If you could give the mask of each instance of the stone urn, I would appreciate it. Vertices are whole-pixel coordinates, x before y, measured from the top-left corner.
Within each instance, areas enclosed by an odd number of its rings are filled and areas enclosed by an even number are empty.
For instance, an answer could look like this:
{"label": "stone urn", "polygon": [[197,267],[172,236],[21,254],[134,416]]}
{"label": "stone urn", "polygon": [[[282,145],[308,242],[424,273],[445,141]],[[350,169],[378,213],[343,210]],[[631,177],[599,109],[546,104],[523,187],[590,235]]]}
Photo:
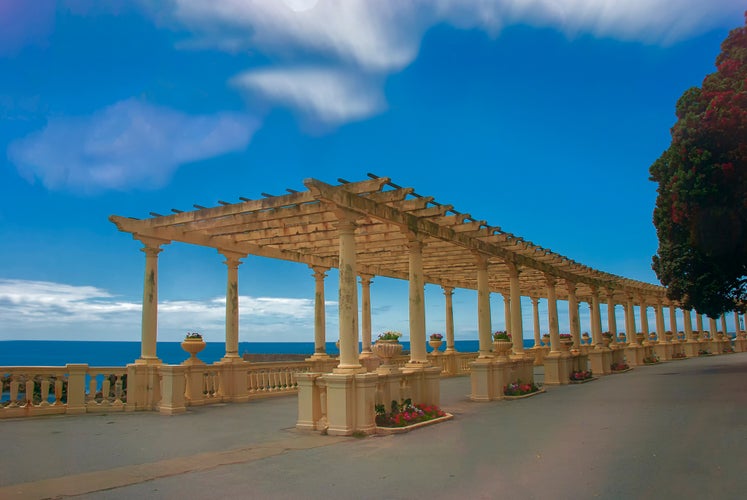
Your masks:
{"label": "stone urn", "polygon": [[724,337],[724,336],[723,332],[720,332],[720,331],[716,333],[716,337],[718,340],[722,340]]}
{"label": "stone urn", "polygon": [[190,358],[189,358],[182,363],[187,364],[202,364],[202,361],[197,358],[197,354],[203,350],[206,346],[205,342],[202,338],[194,337],[188,337],[181,342],[181,346],[184,351],[190,354]]}
{"label": "stone urn", "polygon": [[433,350],[432,353],[433,355],[437,355],[441,354],[439,350],[439,349],[443,343],[444,342],[440,339],[435,339],[431,338],[430,340],[429,338],[429,344]]}
{"label": "stone urn", "polygon": [[665,332],[665,337],[667,342],[671,342],[673,338],[673,333],[671,332]]}
{"label": "stone urn", "polygon": [[585,343],[589,345],[591,344],[591,339],[589,334],[585,332],[585,333],[582,334],[582,338]]}
{"label": "stone urn", "polygon": [[543,341],[545,346],[549,347],[551,344],[551,337],[548,335],[543,335],[542,340]]}
{"label": "stone urn", "polygon": [[573,339],[561,338],[560,341],[560,347],[562,352],[570,352],[570,350],[573,344]]}
{"label": "stone urn", "polygon": [[378,339],[372,346],[372,350],[376,356],[383,360],[382,361],[384,366],[391,367],[393,358],[399,356],[403,349],[403,347],[398,340],[384,340]]}
{"label": "stone urn", "polygon": [[511,341],[503,340],[493,340],[494,351],[497,356],[506,357],[511,350],[513,344]]}
{"label": "stone urn", "polygon": [[609,348],[610,344],[611,344],[612,338],[611,336],[604,336],[603,334],[602,339],[603,345],[605,348]]}
{"label": "stone urn", "polygon": [[636,341],[638,345],[642,345],[644,340],[645,340],[645,335],[642,333],[637,333],[635,336]]}

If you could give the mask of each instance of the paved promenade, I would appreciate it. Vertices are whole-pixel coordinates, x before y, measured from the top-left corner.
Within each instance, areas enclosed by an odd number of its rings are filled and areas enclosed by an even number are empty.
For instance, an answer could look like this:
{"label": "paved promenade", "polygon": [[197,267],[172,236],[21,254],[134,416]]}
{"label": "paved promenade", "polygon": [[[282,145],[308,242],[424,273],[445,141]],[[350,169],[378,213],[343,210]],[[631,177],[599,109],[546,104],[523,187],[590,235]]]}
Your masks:
{"label": "paved promenade", "polygon": [[142,413],[42,417],[24,420],[0,421],[0,441],[4,445],[0,466],[0,499],[76,497],[90,499],[168,498],[390,499],[511,498],[523,499],[646,498],[744,499],[747,477],[747,353],[666,362],[584,384],[549,388],[545,394],[523,400],[482,403],[468,402],[469,378],[442,380],[442,407],[456,416],[453,420],[403,435],[370,437],[362,439],[334,437],[295,431],[296,398],[286,397],[242,404],[196,408],[183,415],[171,417]]}

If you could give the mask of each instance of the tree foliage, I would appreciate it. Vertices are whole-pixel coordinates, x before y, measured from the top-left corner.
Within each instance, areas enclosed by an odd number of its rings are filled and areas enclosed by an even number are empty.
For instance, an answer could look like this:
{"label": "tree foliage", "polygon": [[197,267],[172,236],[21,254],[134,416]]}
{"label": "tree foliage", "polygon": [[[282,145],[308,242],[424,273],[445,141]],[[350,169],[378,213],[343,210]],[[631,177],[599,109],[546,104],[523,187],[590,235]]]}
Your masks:
{"label": "tree foliage", "polygon": [[747,25],[731,31],[721,47],[722,51],[716,60],[717,71],[705,77],[701,87],[694,87],[684,92],[676,106],[677,121],[671,131],[672,139],[670,146],[650,168],[651,180],[658,183],[658,195],[653,215],[660,246],[653,260],[653,268],[661,282],[668,287],[669,298],[680,302],[685,307],[715,317],[728,310],[743,310],[747,299],[747,111]]}

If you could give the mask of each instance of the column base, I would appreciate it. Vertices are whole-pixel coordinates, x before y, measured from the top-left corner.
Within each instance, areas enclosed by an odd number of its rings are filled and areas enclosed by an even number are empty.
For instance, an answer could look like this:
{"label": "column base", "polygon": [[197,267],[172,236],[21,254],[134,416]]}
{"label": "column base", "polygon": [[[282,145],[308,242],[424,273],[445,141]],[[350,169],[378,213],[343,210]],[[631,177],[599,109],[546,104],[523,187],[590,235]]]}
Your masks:
{"label": "column base", "polygon": [[159,365],[163,364],[162,360],[161,359],[156,357],[150,358],[144,358],[142,357],[135,360],[133,364],[142,365]]}
{"label": "column base", "polygon": [[242,357],[237,354],[233,354],[229,355],[227,354],[218,362],[221,363],[225,364],[240,363],[244,363],[244,361]]}

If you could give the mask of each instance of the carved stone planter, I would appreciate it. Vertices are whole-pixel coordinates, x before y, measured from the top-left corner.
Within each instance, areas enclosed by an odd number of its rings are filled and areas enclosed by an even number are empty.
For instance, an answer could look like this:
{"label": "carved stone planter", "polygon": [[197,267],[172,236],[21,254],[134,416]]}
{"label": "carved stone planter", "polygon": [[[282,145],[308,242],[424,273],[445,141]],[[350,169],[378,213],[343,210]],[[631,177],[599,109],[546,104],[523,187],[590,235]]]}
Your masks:
{"label": "carved stone planter", "polygon": [[400,355],[404,347],[396,340],[378,340],[372,345],[372,350],[376,356],[382,359],[383,365],[387,366],[391,366],[391,359]]}
{"label": "carved stone planter", "polygon": [[190,358],[189,358],[182,363],[187,364],[200,364],[203,362],[197,358],[197,354],[203,350],[207,346],[204,340],[200,338],[188,338],[181,342],[181,346],[184,351],[190,354]]}
{"label": "carved stone planter", "polygon": [[507,356],[511,349],[513,345],[511,341],[501,340],[497,340],[493,342],[494,350],[497,356]]}

